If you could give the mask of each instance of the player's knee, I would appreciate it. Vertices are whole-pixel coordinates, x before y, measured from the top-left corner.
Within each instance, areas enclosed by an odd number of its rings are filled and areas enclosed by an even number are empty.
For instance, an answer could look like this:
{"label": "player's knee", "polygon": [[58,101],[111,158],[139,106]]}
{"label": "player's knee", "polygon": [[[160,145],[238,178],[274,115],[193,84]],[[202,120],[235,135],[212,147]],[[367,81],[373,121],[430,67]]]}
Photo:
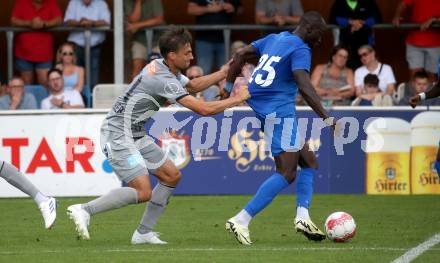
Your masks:
{"label": "player's knee", "polygon": [[177,169],[173,169],[172,171],[168,171],[165,177],[162,181],[167,185],[172,186],[176,186],[180,180],[182,175],[180,171]]}
{"label": "player's knee", "polygon": [[143,203],[149,201],[151,198],[152,192],[151,194],[151,189],[140,189],[142,190],[137,190],[138,194],[138,203]]}
{"label": "player's knee", "polygon": [[282,171],[281,173],[282,175],[290,185],[292,183],[295,181],[297,174],[296,170],[285,170],[287,171]]}

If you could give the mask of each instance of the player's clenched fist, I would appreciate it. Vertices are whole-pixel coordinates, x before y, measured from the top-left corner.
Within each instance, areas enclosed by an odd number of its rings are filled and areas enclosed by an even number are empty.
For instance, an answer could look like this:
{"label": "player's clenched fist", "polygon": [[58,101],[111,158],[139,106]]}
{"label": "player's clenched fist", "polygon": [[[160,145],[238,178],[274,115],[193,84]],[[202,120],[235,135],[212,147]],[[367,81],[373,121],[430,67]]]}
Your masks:
{"label": "player's clenched fist", "polygon": [[236,97],[240,98],[242,100],[240,101],[245,101],[251,97],[247,86],[241,86],[238,90]]}

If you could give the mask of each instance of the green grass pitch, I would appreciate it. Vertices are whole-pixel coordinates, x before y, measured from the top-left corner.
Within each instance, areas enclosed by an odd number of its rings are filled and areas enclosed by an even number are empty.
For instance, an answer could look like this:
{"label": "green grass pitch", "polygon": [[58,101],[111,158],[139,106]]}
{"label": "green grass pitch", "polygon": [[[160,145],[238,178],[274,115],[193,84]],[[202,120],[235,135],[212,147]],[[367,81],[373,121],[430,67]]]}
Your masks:
{"label": "green grass pitch", "polygon": [[[53,230],[45,231],[40,213],[31,199],[0,199],[1,214],[0,219],[1,232],[0,241],[0,262],[247,262],[389,262],[402,255],[409,249],[416,246],[440,232],[440,196],[377,196],[355,195],[315,195],[311,211],[312,219],[321,227],[329,214],[335,211],[345,211],[353,215],[358,227],[356,237],[349,243],[334,243],[327,240],[317,243],[308,241],[305,237],[294,232],[293,221],[295,210],[295,196],[284,196],[277,197],[270,206],[254,219],[250,226],[251,236],[254,244],[248,248],[238,244],[233,236],[224,230],[224,222],[245,205],[251,196],[175,196],[157,226],[157,231],[161,233],[161,238],[169,242],[166,246],[139,245],[135,246],[130,244],[131,236],[139,221],[145,206],[141,204],[97,215],[92,218],[90,227],[91,241],[77,240],[72,222],[67,218],[65,211],[67,206],[75,203],[88,201],[92,198],[59,198],[58,218]],[[440,262],[440,243],[413,260],[415,262]]]}

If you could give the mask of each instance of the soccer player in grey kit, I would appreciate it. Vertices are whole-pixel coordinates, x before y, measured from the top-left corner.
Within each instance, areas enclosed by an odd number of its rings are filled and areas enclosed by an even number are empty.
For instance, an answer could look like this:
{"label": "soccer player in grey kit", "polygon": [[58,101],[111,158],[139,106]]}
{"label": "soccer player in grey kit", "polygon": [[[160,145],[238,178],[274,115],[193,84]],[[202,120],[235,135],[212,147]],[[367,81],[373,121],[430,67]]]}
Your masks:
{"label": "soccer player in grey kit", "polygon": [[4,161],[0,160],[0,177],[4,179],[11,185],[25,193],[34,199],[35,202],[38,206],[42,214],[45,224],[45,228],[48,229],[52,228],[53,224],[55,223],[56,217],[56,202],[55,198],[46,196],[39,191],[18,169],[12,165]]}
{"label": "soccer player in grey kit", "polygon": [[[78,235],[84,239],[90,239],[88,228],[90,217],[98,213],[138,203],[148,202],[140,223],[132,237],[131,244],[165,244],[153,230],[159,217],[166,208],[168,201],[180,179],[181,173],[152,138],[146,135],[145,122],[167,102],[176,102],[189,109],[204,116],[216,114],[228,108],[238,105],[250,97],[247,87],[240,89],[237,96],[220,101],[205,102],[189,96],[189,92],[194,93],[202,91],[226,77],[229,66],[225,65],[218,71],[212,74],[190,80],[180,73],[188,67],[193,57],[191,46],[191,36],[188,31],[180,28],[171,27],[159,38],[159,47],[163,59],[157,59],[148,64],[132,82],[124,93],[118,97],[112,109],[108,114],[101,127],[101,147],[117,176],[129,186],[117,188],[102,196],[85,204],[76,204],[67,208],[70,218],[74,221]],[[154,174],[159,181],[152,191],[148,174]]]}

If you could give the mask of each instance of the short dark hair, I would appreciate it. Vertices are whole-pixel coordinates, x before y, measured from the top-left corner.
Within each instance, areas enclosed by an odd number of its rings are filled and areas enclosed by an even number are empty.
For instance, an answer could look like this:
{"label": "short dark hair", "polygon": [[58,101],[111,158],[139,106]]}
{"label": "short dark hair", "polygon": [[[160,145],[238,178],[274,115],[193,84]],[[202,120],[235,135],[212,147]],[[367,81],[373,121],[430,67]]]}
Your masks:
{"label": "short dark hair", "polygon": [[429,79],[429,77],[426,71],[422,69],[423,70],[416,71],[413,76],[414,81],[416,79]]}
{"label": "short dark hair", "polygon": [[159,39],[159,47],[162,57],[166,58],[168,53],[172,52],[176,52],[177,50],[183,46],[188,43],[191,43],[192,39],[191,34],[186,29],[177,27],[175,26],[171,26],[170,28],[163,33]]}
{"label": "short dark hair", "polygon": [[56,72],[62,76],[63,76],[63,72],[59,69],[55,68],[52,68],[48,71],[47,75],[48,79],[51,73],[52,74],[54,72]]}
{"label": "short dark hair", "polygon": [[368,74],[364,77],[364,85],[378,86],[379,82],[379,79],[377,75],[375,74],[370,74],[372,73]]}

